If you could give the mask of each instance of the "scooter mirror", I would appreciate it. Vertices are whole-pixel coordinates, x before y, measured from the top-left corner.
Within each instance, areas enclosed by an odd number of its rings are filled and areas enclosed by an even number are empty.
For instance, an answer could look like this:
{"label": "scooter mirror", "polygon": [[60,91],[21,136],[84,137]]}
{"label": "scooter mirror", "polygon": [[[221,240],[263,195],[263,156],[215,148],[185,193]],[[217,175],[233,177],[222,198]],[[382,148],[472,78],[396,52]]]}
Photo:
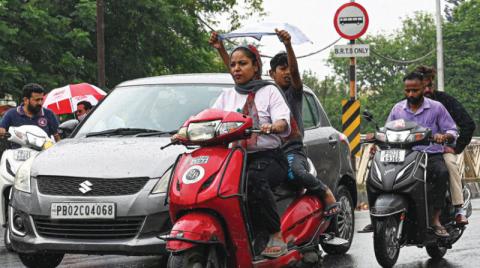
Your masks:
{"label": "scooter mirror", "polygon": [[364,110],[364,113],[363,111],[362,115],[367,121],[372,122],[373,120],[373,114],[371,114],[368,110]]}

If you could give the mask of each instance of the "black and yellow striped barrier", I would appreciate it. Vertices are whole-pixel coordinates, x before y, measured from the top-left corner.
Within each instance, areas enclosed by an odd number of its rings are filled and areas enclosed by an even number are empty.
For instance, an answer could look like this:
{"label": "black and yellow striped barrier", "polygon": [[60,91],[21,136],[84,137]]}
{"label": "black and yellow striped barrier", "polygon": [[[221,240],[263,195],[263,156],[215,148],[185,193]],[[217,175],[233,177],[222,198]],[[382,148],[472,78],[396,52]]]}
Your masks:
{"label": "black and yellow striped barrier", "polygon": [[360,148],[361,148],[360,141],[360,125],[361,121],[360,118],[360,100],[342,100],[342,130],[345,136],[347,136],[350,145],[350,149],[353,156],[354,155],[359,156]]}

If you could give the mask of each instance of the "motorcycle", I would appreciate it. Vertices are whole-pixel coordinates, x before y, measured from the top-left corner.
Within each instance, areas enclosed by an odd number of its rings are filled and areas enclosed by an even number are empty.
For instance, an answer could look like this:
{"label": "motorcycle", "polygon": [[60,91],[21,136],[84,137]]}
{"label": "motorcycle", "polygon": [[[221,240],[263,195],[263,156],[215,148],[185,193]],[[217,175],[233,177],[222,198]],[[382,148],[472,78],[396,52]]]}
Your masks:
{"label": "motorcycle", "polygon": [[13,251],[10,241],[8,224],[8,213],[7,213],[12,187],[14,184],[16,174],[20,166],[27,161],[34,158],[39,152],[52,146],[54,142],[42,129],[34,125],[26,125],[18,127],[10,127],[8,131],[2,138],[3,139],[10,143],[19,145],[22,147],[16,148],[8,149],[3,152],[0,162],[0,225],[5,228],[4,235],[4,244],[8,251]]}
{"label": "motorcycle", "polygon": [[267,238],[260,233],[254,233],[247,205],[247,179],[246,164],[247,152],[241,141],[250,137],[252,133],[260,131],[252,129],[252,119],[239,113],[208,109],[186,121],[177,134],[177,142],[192,149],[186,153],[180,155],[171,170],[168,192],[169,209],[173,227],[169,235],[160,237],[167,241],[166,247],[171,253],[168,262],[168,268],[190,267],[317,267],[321,261],[320,242],[332,245],[346,245],[348,241],[340,238],[336,238],[333,233],[325,233],[331,221],[323,216],[323,205],[320,199],[301,190],[290,189],[284,185],[274,190],[281,219],[281,232],[288,245],[288,252],[284,255],[274,259],[263,258],[259,253],[264,249]]}
{"label": "motorcycle", "polygon": [[[434,259],[441,259],[455,242],[459,240],[465,229],[465,225],[457,225],[455,221],[455,209],[452,204],[449,190],[447,191],[445,208],[442,210],[441,223],[447,230],[450,236],[446,238],[440,238],[435,235],[430,224],[432,210],[427,201],[427,172],[428,154],[423,151],[414,151],[413,147],[419,145],[430,145],[432,141],[430,129],[424,128],[413,122],[401,120],[390,121],[382,128],[377,128],[373,139],[367,141],[373,143],[378,147],[372,159],[366,187],[370,209],[370,214],[374,231],[374,249],[376,258],[379,264],[384,267],[392,267],[397,261],[401,247],[410,246],[425,247],[429,256]],[[464,186],[464,206],[467,211],[467,217],[471,216],[472,210],[470,199],[471,195],[469,189]],[[367,112],[363,113],[367,121],[374,122],[372,115]]]}

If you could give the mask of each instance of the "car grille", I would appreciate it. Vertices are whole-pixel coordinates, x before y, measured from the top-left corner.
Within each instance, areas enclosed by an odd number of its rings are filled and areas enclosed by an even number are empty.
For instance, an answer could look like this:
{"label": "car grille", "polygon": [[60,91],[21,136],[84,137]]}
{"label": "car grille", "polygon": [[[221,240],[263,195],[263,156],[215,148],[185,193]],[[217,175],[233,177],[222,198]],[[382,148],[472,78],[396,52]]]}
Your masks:
{"label": "car grille", "polygon": [[77,239],[91,239],[95,240],[118,239],[126,239],[135,237],[138,233],[144,220],[144,217],[119,217],[113,220],[52,220],[47,216],[32,216],[37,230],[38,234],[44,237],[54,238]]}
{"label": "car grille", "polygon": [[[37,179],[38,188],[40,193],[48,195],[77,196],[113,196],[134,194],[138,192],[142,189],[149,179],[147,178],[130,178],[112,179],[92,178],[70,177],[40,176]],[[86,186],[82,186],[86,181],[90,182]],[[83,187],[84,192],[80,191]],[[89,191],[84,191],[89,189]]]}

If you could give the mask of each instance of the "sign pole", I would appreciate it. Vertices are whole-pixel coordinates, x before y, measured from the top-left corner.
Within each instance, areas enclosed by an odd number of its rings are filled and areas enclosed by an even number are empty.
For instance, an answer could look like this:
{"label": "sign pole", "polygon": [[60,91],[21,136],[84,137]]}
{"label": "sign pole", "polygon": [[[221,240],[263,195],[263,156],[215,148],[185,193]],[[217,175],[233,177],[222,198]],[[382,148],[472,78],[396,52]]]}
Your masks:
{"label": "sign pole", "polygon": [[[354,101],[357,99],[356,84],[356,58],[354,57],[350,57],[349,75],[350,87],[350,100]],[[353,45],[355,44],[355,39],[351,40],[350,39],[350,44]]]}
{"label": "sign pole", "polygon": [[364,44],[356,45],[355,41],[367,31],[369,20],[368,15],[364,7],[352,1],[341,6],[334,15],[334,24],[335,28],[341,37],[348,39],[351,42],[345,46],[336,46],[334,49],[334,55],[338,57],[350,57],[349,74],[349,98],[342,100],[342,131],[349,141],[350,150],[352,155],[352,166],[356,169],[355,161],[356,157],[360,155],[361,144],[360,143],[360,102],[357,97],[356,78],[356,57],[364,57],[369,55],[369,46]]}

